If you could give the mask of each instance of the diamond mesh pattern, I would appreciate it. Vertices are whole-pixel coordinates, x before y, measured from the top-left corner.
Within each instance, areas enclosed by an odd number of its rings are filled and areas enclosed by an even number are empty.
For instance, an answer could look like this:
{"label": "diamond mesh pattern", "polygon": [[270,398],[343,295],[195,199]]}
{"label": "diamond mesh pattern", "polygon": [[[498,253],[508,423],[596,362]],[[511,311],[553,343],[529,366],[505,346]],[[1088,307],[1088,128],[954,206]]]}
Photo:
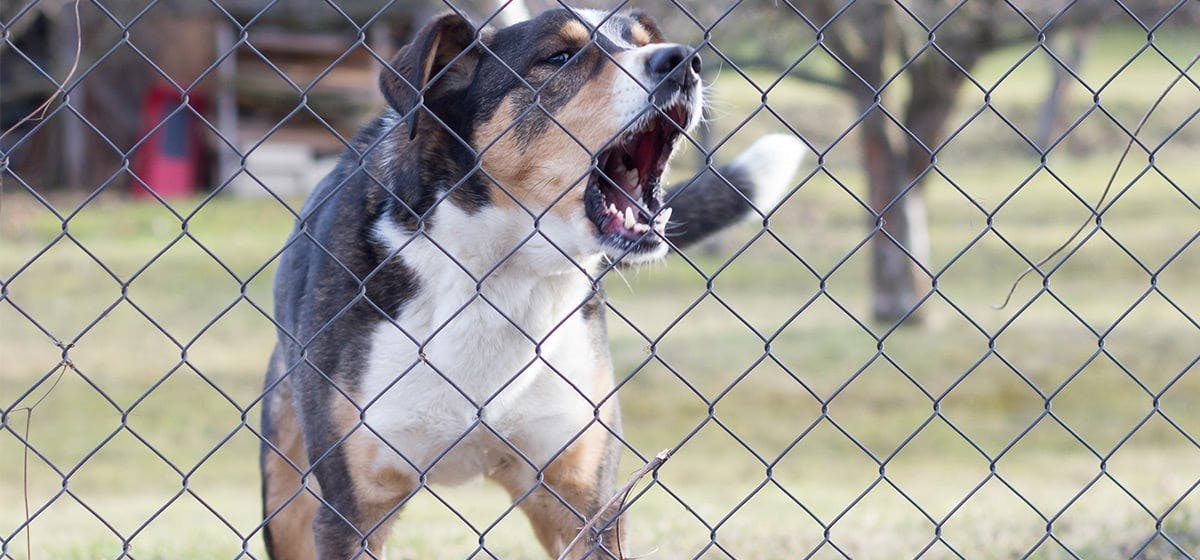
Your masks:
{"label": "diamond mesh pattern", "polygon": [[[606,264],[608,325],[615,365],[615,389],[593,406],[620,399],[624,430],[595,421],[621,441],[625,476],[667,448],[673,456],[639,483],[622,503],[631,556],[656,550],[661,558],[1194,558],[1200,556],[1200,413],[1196,407],[1200,301],[1193,284],[1200,271],[1200,178],[1194,164],[1200,109],[1200,10],[1194,2],[834,0],[696,3],[673,0],[646,5],[607,1],[603,10],[648,9],[673,39],[701,52],[714,99],[701,129],[687,135],[676,178],[698,177],[768,131],[801,138],[810,156],[777,208],[764,208],[708,246],[672,255],[670,267],[634,271]],[[276,330],[269,284],[302,201],[249,162],[301,124],[362,163],[381,145],[355,146],[344,116],[324,109],[321,94],[357,56],[384,68],[395,47],[378,38],[409,32],[431,14],[449,10],[495,25],[513,13],[484,2],[212,2],[202,7],[160,0],[139,5],[30,1],[0,8],[4,136],[0,141],[0,558],[264,558],[256,460],[265,390],[258,381]],[[535,489],[510,499],[491,487],[426,485],[423,472],[388,546],[399,557],[515,558],[542,555],[517,508]],[[158,194],[132,163],[177,115],[195,124],[223,164],[203,196],[180,200]],[[235,135],[199,100],[237,80],[238,57],[250,61],[294,103],[254,134]],[[116,135],[95,89],[121,82],[112,67],[163,84],[184,101],[137,134]],[[164,18],[191,18],[198,8],[224,36],[204,66],[185,78],[162,63],[171,39],[144,40]],[[315,23],[340,38],[342,47],[302,77],[255,33]],[[101,165],[74,191],[55,188],[59,135],[88,140]],[[82,11],[78,66],[50,54],[73,30],[72,9]],[[498,182],[536,226],[519,245],[556,241],[536,227],[550,209],[531,208]],[[21,83],[58,96],[26,120],[30,110]],[[503,314],[504,305],[480,290],[457,311],[477,304]],[[1039,113],[1051,89],[1063,100],[1054,121]],[[481,287],[505,262],[481,271],[458,264]],[[364,291],[337,314],[362,304],[388,316]],[[137,203],[113,194],[127,184],[150,198]],[[423,230],[391,256],[420,239],[457,258]],[[507,321],[537,348],[549,339]],[[264,197],[229,197],[241,181]],[[894,290],[902,296],[889,312],[878,297]],[[481,416],[471,428],[505,437]],[[523,462],[538,468],[517,446],[504,442]],[[362,418],[375,401],[355,403]]]}

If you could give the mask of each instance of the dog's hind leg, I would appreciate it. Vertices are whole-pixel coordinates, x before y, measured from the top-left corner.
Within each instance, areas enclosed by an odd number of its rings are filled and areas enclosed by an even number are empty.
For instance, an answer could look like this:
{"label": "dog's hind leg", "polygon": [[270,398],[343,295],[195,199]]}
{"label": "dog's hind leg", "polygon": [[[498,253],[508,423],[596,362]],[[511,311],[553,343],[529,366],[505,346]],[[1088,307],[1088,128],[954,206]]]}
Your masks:
{"label": "dog's hind leg", "polygon": [[268,557],[277,560],[311,560],[316,558],[312,530],[312,522],[319,503],[314,495],[317,491],[316,479],[312,476],[302,477],[309,467],[302,434],[292,402],[289,384],[284,380],[268,392],[264,400],[261,454],[260,458],[263,480],[263,512],[266,523],[263,531]]}
{"label": "dog's hind leg", "polygon": [[[616,473],[619,457],[619,442],[603,427],[595,424],[542,471],[542,483],[538,482],[537,471],[521,459],[510,457],[488,476],[503,485],[529,519],[539,541],[552,558],[558,558],[588,522],[612,496],[616,489]],[[622,530],[615,519],[603,519],[596,531],[579,539],[566,556],[572,560],[591,559],[621,559]]]}

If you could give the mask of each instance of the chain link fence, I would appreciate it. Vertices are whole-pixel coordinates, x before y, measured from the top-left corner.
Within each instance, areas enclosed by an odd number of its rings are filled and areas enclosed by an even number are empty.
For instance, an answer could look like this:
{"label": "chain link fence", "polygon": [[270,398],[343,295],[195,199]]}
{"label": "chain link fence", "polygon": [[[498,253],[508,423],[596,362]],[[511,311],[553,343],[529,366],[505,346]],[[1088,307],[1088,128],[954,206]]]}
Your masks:
{"label": "chain link fence", "polygon": [[[613,388],[592,402],[596,422],[620,442],[620,480],[635,483],[620,499],[626,558],[1194,558],[1200,556],[1200,379],[1200,290],[1200,203],[1197,3],[1184,1],[882,1],[672,2],[593,4],[606,14],[638,8],[657,20],[668,40],[687,44],[704,59],[705,122],[686,133],[669,178],[682,185],[697,183],[768,133],[791,136],[806,159],[779,199],[706,243],[672,253],[664,265],[598,266],[613,366]],[[308,193],[344,151],[359,164],[388,143],[357,144],[354,132],[385,104],[376,87],[380,69],[434,15],[448,11],[496,28],[560,5],[556,2],[71,2],[32,0],[0,6],[0,476],[0,558],[266,558],[258,460],[264,399],[262,376],[280,323],[272,306],[271,281]],[[519,507],[536,488],[510,494],[483,482],[427,485],[425,469],[390,534],[388,555],[401,558],[536,558],[545,556]],[[482,287],[508,258],[539,237],[549,209],[523,205],[518,189],[500,186],[535,224],[523,242],[477,277],[473,300],[503,310]],[[575,143],[586,145],[538,100],[499,137],[542,112]],[[621,429],[600,419],[600,408],[620,400]],[[359,297],[396,325],[365,283]],[[539,349],[553,334],[530,333],[508,321]],[[361,429],[373,402],[355,404]],[[310,483],[291,499],[320,494]],[[448,195],[417,220],[434,217]]]}

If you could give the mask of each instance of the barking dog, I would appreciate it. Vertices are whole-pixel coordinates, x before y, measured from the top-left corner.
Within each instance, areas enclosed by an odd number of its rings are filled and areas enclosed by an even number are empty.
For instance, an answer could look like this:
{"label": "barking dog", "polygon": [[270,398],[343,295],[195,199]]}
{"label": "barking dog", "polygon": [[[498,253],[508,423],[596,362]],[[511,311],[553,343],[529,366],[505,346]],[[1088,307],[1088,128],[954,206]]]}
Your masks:
{"label": "barking dog", "polygon": [[458,15],[445,15],[427,24],[383,72],[380,83],[390,107],[358,134],[338,166],[313,192],[280,259],[274,293],[279,336],[266,377],[261,461],[267,550],[274,559],[382,557],[383,543],[400,506],[427,483],[457,484],[482,476],[501,484],[517,500],[549,555],[574,558],[620,558],[621,536],[611,523],[564,550],[615,491],[620,427],[604,321],[605,305],[599,279],[613,264],[649,261],[772,206],[798,167],[803,145],[792,137],[768,135],[720,171],[663,191],[659,181],[681,136],[698,122],[701,107],[700,58],[685,46],[667,43],[655,23],[645,15],[558,10],[501,30],[478,30]]}

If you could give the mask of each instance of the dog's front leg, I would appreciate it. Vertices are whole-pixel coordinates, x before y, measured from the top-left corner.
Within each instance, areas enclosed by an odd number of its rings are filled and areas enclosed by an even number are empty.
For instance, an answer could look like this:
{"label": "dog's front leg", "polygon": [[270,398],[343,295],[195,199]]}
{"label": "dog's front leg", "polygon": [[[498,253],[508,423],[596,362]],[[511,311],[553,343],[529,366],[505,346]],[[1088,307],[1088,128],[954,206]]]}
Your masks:
{"label": "dog's front leg", "polygon": [[[615,482],[619,457],[619,441],[603,426],[595,424],[541,471],[541,483],[538,479],[539,471],[519,458],[509,457],[488,476],[503,485],[529,519],[539,540],[551,558],[559,558],[588,522],[611,497],[616,488]],[[574,560],[590,559],[607,560],[621,559],[622,529],[615,519],[602,519],[596,528],[577,540],[565,557]],[[616,430],[615,423],[605,423]]]}
{"label": "dog's front leg", "polygon": [[416,483],[411,475],[376,463],[375,458],[387,451],[385,444],[357,419],[357,411],[347,402],[332,415],[338,429],[310,434],[309,449],[313,470],[321,489],[321,505],[312,521],[317,560],[384,559],[384,545],[400,506],[414,491]]}

